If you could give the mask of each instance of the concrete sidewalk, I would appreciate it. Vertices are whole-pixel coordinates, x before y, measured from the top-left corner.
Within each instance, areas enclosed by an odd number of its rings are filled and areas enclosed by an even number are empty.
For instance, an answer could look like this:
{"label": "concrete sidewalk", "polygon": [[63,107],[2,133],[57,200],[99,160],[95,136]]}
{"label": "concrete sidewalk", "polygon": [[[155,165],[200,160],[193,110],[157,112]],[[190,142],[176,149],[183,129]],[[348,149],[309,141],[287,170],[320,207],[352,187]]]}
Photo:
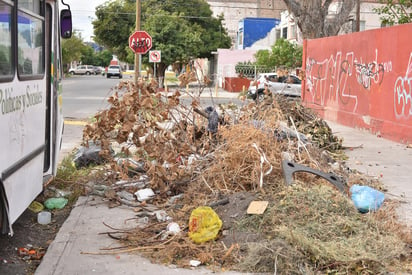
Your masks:
{"label": "concrete sidewalk", "polygon": [[335,135],[343,138],[343,146],[347,147],[351,147],[355,148],[345,152],[349,158],[347,164],[351,169],[355,169],[367,175],[379,178],[382,183],[387,187],[386,197],[396,199],[402,201],[398,210],[399,220],[411,227],[412,231],[412,182],[409,167],[412,163],[412,148],[408,148],[407,145],[387,140],[372,134],[366,130],[356,129],[328,121],[327,122]]}
{"label": "concrete sidewalk", "polygon": [[[215,273],[204,268],[183,269],[152,264],[147,259],[140,256],[136,252],[119,254],[99,255],[106,248],[119,246],[119,242],[110,238],[106,235],[99,233],[111,231],[103,222],[115,228],[130,228],[135,227],[135,214],[130,208],[120,207],[109,209],[102,198],[90,196],[88,197],[80,197],[76,205],[49,248],[35,274],[39,275],[112,274],[212,274]],[[412,160],[412,150],[405,145],[386,140],[373,135],[366,131],[343,126],[332,122],[328,122],[335,135],[343,138],[343,145],[347,147],[360,147],[346,152],[349,157],[347,163],[349,167],[368,175],[380,178],[388,189],[386,196],[399,199],[403,202],[399,210],[400,220],[412,227],[412,185],[408,167]],[[237,94],[220,91],[222,97],[225,92],[228,96],[237,97]],[[241,274],[234,272],[225,272],[225,274]]]}
{"label": "concrete sidewalk", "polygon": [[[110,250],[103,250],[121,246],[120,242],[109,237],[105,234],[100,234],[106,232],[114,232],[103,223],[115,228],[128,229],[136,228],[137,225],[135,212],[130,208],[124,207],[108,208],[107,203],[100,197],[89,196],[79,198],[69,217],[61,228],[56,237],[49,247],[41,263],[34,274],[39,275],[68,275],[111,274],[115,275],[122,274],[127,275],[146,274],[167,275],[171,274],[188,275],[195,273],[198,274],[213,274],[215,273],[203,267],[188,269],[177,268],[172,266],[167,266],[152,264],[149,260],[138,255],[138,251],[127,253],[113,253],[112,255]],[[225,274],[240,274],[233,272],[225,272]],[[105,252],[109,254],[104,255]]]}

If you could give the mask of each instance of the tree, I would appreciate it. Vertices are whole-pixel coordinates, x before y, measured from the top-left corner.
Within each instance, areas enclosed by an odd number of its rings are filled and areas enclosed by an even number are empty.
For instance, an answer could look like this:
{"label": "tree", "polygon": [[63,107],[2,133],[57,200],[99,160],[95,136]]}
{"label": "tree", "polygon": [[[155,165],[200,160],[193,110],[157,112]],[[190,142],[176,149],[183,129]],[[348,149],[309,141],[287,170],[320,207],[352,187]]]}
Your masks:
{"label": "tree", "polygon": [[[231,45],[231,40],[226,31],[222,26],[223,16],[214,17],[209,5],[205,0],[166,0],[162,1],[154,0],[146,0],[141,9],[145,11],[143,16],[144,26],[150,31],[152,27],[156,27],[154,23],[162,17],[165,20],[176,21],[174,25],[186,24],[188,28],[180,36],[190,35],[189,43],[196,36],[197,44],[192,46],[186,44],[186,47],[190,46],[188,55],[193,57],[206,58],[212,56],[211,52],[219,48],[229,48]],[[169,39],[165,37],[169,45],[173,45],[174,39]],[[158,13],[163,10],[163,14]]]}
{"label": "tree", "polygon": [[74,61],[79,61],[81,58],[82,54],[82,50],[86,47],[83,43],[80,33],[76,31],[74,31],[72,36],[70,39],[66,39],[62,40],[62,60],[63,64],[70,64]]}
{"label": "tree", "polygon": [[[357,0],[348,0],[336,2],[332,0],[284,0],[289,12],[293,14],[302,33],[304,39],[310,39],[330,36],[337,35],[342,25],[346,23],[350,14],[354,7]],[[333,2],[337,6],[336,13],[332,14],[329,14],[329,8]]]}
{"label": "tree", "polygon": [[99,66],[103,66],[103,67],[107,66],[110,62],[112,60],[113,56],[111,52],[107,50],[103,50],[101,51],[96,53],[95,56],[95,61],[94,65]]}
{"label": "tree", "polygon": [[107,49],[116,55],[121,60],[127,61],[131,63],[134,59],[127,60],[129,48],[128,47],[128,39],[135,27],[135,5],[132,1],[116,0],[114,1],[110,1],[98,6],[95,13],[97,19],[92,22],[94,29],[94,38],[97,43],[104,46]]}
{"label": "tree", "polygon": [[105,50],[96,53],[92,46],[85,44],[82,39],[81,35],[78,31],[74,31],[71,38],[62,40],[62,58],[63,64],[66,64],[66,69],[71,63],[75,61],[79,61],[83,64],[86,64],[98,66],[107,66],[110,62],[112,58],[112,54],[109,50]]}
{"label": "tree", "polygon": [[255,55],[256,61],[256,65],[260,66],[265,65],[269,67],[276,68],[282,67],[287,68],[295,69],[297,67],[301,67],[302,63],[302,47],[294,43],[292,43],[287,40],[282,38],[283,39],[277,39],[275,43],[272,47],[271,52],[267,50],[259,50]]}
{"label": "tree", "polygon": [[[209,5],[203,0],[148,0],[142,2],[141,29],[147,31],[152,37],[152,49],[162,51],[162,61],[158,66],[159,75],[163,76],[167,66],[176,62],[185,63],[194,58],[209,58],[217,48],[228,48],[232,45],[230,38],[222,25],[223,17],[214,17]],[[135,28],[135,4],[132,0],[118,1],[107,2],[96,9],[96,15],[97,19],[93,22],[96,41],[113,51],[121,60],[133,63],[134,55],[128,46],[128,39]],[[147,61],[147,55],[143,55],[145,61]]]}
{"label": "tree", "polygon": [[274,67],[274,65],[268,63],[270,59],[271,53],[271,51],[266,49],[267,50],[258,50],[255,55],[256,63],[256,65],[258,65],[270,67]]}
{"label": "tree", "polygon": [[152,35],[153,43],[153,49],[161,50],[162,54],[162,62],[158,64],[159,75],[163,76],[162,72],[164,72],[167,66],[181,60],[183,64],[189,61],[190,59],[198,56],[201,47],[203,47],[200,35],[202,31],[199,26],[196,25],[189,27],[184,19],[168,14],[164,11],[159,11],[156,16],[148,18],[145,23],[145,29]]}
{"label": "tree", "polygon": [[243,76],[250,77],[255,77],[257,73],[267,72],[271,72],[277,69],[295,69],[302,66],[302,55],[303,51],[302,46],[296,44],[289,41],[282,38],[277,40],[270,50],[260,50],[256,52],[255,57],[256,61],[254,63],[248,62],[240,62],[236,64],[235,69],[238,74]]}
{"label": "tree", "polygon": [[379,2],[386,5],[379,8],[374,9],[380,16],[381,23],[385,25],[390,25],[410,23],[412,22],[412,0],[400,0],[396,1],[392,0],[380,0]]}
{"label": "tree", "polygon": [[86,64],[95,65],[96,58],[95,57],[95,53],[94,49],[90,46],[86,46],[86,44],[81,50],[81,56],[80,60],[82,64]]}

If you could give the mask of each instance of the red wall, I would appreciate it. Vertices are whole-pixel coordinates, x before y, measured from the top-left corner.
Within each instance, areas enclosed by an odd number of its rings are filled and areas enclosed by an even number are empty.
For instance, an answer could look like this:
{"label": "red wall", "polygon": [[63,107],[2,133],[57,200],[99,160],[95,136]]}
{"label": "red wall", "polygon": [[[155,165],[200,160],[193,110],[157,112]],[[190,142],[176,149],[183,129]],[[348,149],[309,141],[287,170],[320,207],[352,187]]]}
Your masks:
{"label": "red wall", "polygon": [[304,41],[303,69],[305,70],[305,78],[302,89],[302,101],[308,106],[318,111],[325,119],[337,122],[351,127],[366,128],[385,138],[406,143],[412,142],[412,23],[398,26],[344,35]]}
{"label": "red wall", "polygon": [[231,92],[242,92],[244,88],[246,92],[247,88],[248,90],[251,80],[247,79],[248,78],[234,77],[225,77],[224,88],[226,91]]}

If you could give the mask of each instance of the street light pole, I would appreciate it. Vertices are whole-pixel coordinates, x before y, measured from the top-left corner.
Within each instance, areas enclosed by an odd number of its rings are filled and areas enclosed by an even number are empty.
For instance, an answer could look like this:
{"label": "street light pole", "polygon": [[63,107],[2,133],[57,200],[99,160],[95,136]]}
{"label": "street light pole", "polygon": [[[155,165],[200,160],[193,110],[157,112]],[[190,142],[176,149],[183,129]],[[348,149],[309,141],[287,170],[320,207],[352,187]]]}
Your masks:
{"label": "street light pole", "polygon": [[[135,54],[134,66],[135,68],[135,85],[137,88],[138,79],[140,75],[141,57],[141,55],[136,53]],[[135,30],[138,31],[140,30],[140,13],[141,15],[140,6],[140,0],[136,0],[136,17]]]}

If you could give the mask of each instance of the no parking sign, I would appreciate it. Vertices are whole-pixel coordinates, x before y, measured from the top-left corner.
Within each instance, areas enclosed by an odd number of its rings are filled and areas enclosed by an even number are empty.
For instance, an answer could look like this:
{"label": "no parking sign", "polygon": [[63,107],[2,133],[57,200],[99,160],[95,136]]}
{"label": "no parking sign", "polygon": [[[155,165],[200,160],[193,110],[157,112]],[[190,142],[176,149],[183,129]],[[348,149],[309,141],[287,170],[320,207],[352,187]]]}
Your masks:
{"label": "no parking sign", "polygon": [[157,63],[161,62],[161,51],[153,50],[151,51],[149,51],[149,62],[152,62]]}

